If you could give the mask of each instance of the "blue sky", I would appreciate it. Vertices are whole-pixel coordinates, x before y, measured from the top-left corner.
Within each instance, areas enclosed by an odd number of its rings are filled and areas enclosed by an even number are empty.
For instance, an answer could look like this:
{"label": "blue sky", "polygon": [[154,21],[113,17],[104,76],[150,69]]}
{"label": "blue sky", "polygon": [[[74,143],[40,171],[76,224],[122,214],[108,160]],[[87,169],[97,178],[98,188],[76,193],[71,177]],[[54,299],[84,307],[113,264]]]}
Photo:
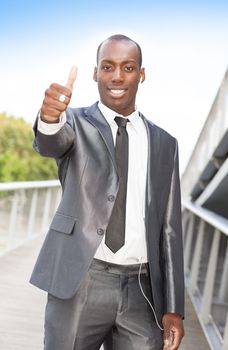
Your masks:
{"label": "blue sky", "polygon": [[137,104],[140,109],[147,117],[163,127],[178,138],[180,146],[181,169],[183,169],[211,106],[227,67],[228,59],[228,1],[222,1],[153,1],[149,0],[133,1],[94,1],[90,0],[78,1],[15,1],[0,1],[0,46],[1,50],[0,69],[0,111],[5,111],[16,116],[22,116],[32,123],[42,102],[44,90],[54,81],[64,83],[72,64],[78,64],[79,72],[71,104],[73,106],[89,105],[98,99],[96,85],[92,80],[92,74],[95,63],[95,52],[99,43],[108,36],[117,33],[123,33],[135,39],[142,47],[147,78],[140,88]]}
{"label": "blue sky", "polygon": [[180,24],[183,30],[188,29],[189,25],[192,30],[208,28],[209,27],[215,30],[226,26],[228,5],[226,1],[215,0],[211,1],[161,1],[157,2],[149,0],[133,1],[122,1],[118,0],[110,2],[106,1],[78,0],[54,1],[8,0],[0,3],[0,15],[1,21],[0,25],[3,42],[14,43],[20,44],[23,39],[23,44],[32,43],[37,40],[39,45],[50,39],[56,42],[61,39],[67,40],[71,32],[74,35],[80,34],[80,38],[76,37],[79,42],[92,33],[100,32],[100,29],[107,29],[107,25],[111,28],[116,29],[120,26],[135,29],[142,26],[141,30],[146,27],[150,30],[165,26],[180,29]]}

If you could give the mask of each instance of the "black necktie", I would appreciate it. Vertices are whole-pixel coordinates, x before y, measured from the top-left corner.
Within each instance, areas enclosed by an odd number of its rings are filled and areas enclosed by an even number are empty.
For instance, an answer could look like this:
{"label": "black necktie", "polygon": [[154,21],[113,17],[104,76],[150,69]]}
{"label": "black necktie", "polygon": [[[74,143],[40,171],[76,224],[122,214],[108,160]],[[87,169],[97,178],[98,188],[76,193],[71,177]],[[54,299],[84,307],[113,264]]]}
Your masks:
{"label": "black necktie", "polygon": [[127,182],[128,172],[128,135],[126,127],[128,121],[129,120],[121,117],[115,117],[115,120],[118,126],[116,137],[116,142],[115,149],[117,168],[119,179],[119,188],[113,209],[107,229],[106,234],[105,243],[109,248],[112,252],[116,253],[124,244],[125,240],[125,227],[126,205]]}

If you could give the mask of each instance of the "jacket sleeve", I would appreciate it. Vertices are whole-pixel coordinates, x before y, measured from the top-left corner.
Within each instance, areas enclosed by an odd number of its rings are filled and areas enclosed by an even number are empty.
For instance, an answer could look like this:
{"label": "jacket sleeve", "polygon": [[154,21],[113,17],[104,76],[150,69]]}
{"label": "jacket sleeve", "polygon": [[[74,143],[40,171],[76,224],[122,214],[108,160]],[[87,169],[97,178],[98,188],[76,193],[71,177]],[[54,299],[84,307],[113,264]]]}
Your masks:
{"label": "jacket sleeve", "polygon": [[71,150],[74,144],[75,138],[75,132],[73,128],[74,124],[74,116],[72,110],[67,110],[66,114],[67,118],[66,123],[62,127],[57,133],[51,135],[47,135],[42,133],[38,130],[38,115],[33,127],[35,137],[33,142],[33,146],[35,150],[43,156],[50,157],[57,159],[61,158]]}
{"label": "jacket sleeve", "polygon": [[179,172],[178,149],[177,140],[176,143],[174,158],[174,163],[169,194],[163,228],[163,245],[164,279],[165,314],[166,312],[177,313],[184,317],[184,281],[183,258],[182,228],[181,211],[181,204],[180,185]]}

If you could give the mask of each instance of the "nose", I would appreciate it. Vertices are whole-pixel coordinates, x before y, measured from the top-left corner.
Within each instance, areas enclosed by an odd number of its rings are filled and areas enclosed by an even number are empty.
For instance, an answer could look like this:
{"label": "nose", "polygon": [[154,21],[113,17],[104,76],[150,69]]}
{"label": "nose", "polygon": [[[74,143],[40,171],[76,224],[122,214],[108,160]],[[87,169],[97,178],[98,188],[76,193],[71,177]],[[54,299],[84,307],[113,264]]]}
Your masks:
{"label": "nose", "polygon": [[121,69],[122,68],[116,67],[114,71],[113,70],[112,81],[115,82],[119,82],[123,81],[123,73]]}

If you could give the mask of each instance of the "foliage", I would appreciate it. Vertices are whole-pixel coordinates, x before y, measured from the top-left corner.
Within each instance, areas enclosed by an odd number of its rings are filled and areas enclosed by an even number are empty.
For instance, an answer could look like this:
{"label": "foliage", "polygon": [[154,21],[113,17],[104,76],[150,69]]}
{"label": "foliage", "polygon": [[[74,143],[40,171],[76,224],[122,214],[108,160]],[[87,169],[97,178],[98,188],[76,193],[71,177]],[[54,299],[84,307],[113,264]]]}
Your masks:
{"label": "foliage", "polygon": [[6,113],[0,113],[0,182],[23,181],[44,180],[57,178],[57,170],[55,162],[53,159],[45,158],[42,157],[34,151],[32,146],[33,136],[32,126],[22,118],[15,118],[15,117],[6,115]]}

